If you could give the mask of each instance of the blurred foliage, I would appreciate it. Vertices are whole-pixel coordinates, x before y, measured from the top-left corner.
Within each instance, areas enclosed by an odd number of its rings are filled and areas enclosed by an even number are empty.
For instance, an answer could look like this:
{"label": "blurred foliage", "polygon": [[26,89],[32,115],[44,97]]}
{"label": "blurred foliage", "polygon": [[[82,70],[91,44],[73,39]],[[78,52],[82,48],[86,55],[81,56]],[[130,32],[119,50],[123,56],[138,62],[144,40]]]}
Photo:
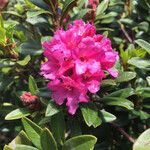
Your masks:
{"label": "blurred foliage", "polygon": [[[128,137],[120,134],[122,130],[135,139],[143,132],[134,146],[134,150],[150,150],[149,142],[146,149],[141,143],[140,139],[145,130],[149,128],[150,120],[149,110],[150,108],[150,44],[150,0],[101,0],[97,9],[94,23],[98,33],[108,36],[112,41],[113,47],[120,53],[120,58],[115,67],[120,71],[120,76],[116,79],[111,79],[108,75],[107,79],[103,80],[101,90],[95,95],[91,96],[91,103],[85,105],[81,105],[76,115],[72,117],[67,114],[65,108],[56,106],[49,96],[50,92],[46,88],[46,81],[40,76],[39,71],[40,66],[44,59],[42,53],[43,52],[41,42],[51,39],[55,30],[61,27],[66,28],[68,24],[77,19],[82,19],[86,21],[91,20],[89,13],[91,8],[86,8],[87,0],[13,0],[10,1],[0,14],[0,103],[0,114],[1,118],[0,125],[0,149],[5,145],[5,150],[11,150],[12,148],[16,150],[29,149],[34,150],[39,149],[50,150],[50,145],[52,150],[58,149],[71,150],[70,144],[79,147],[77,150],[93,149],[95,142],[95,150],[131,150],[134,141]],[[23,91],[28,91],[40,97],[40,100],[43,106],[42,110],[33,112],[24,107],[19,97]],[[30,120],[26,118],[22,119],[23,127],[19,118],[30,116]],[[8,146],[6,145],[11,141],[12,141]],[[139,144],[142,148],[138,148]],[[51,144],[47,144],[49,141]]]}

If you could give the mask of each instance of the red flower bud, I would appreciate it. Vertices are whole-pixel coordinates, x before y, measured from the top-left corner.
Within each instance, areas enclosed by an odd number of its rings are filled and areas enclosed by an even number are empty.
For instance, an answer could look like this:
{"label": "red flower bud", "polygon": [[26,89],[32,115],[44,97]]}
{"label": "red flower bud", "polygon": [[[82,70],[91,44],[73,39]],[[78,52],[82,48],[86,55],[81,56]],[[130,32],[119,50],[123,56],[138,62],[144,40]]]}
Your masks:
{"label": "red flower bud", "polygon": [[38,97],[34,95],[33,95],[29,92],[24,92],[20,97],[20,98],[22,101],[24,106],[26,106],[31,110],[39,110],[41,108],[41,104]]}
{"label": "red flower bud", "polygon": [[8,2],[8,0],[0,0],[0,10],[4,8]]}

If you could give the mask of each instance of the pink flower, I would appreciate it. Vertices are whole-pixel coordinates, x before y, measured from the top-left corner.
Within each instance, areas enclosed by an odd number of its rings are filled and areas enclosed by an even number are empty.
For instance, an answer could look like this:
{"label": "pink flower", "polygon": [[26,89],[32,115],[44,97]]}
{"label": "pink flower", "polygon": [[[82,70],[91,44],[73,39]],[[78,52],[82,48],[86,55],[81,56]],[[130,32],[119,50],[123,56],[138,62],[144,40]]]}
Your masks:
{"label": "pink flower", "polygon": [[44,43],[43,42],[44,54],[48,61],[41,65],[41,74],[46,78],[50,80],[48,84],[48,88],[52,91],[52,97],[55,102],[59,105],[61,105],[66,102],[66,105],[70,114],[75,114],[79,103],[84,102],[88,102],[89,100],[88,93],[95,93],[100,90],[100,84],[103,78],[107,77],[104,72],[108,72],[114,77],[118,77],[118,72],[113,68],[115,64],[118,59],[118,53],[113,50],[111,45],[111,41],[107,38],[102,35],[96,34],[96,29],[92,24],[83,22],[82,20],[78,20],[73,23],[68,28],[65,32],[63,29],[56,31],[54,36],[52,40]]}
{"label": "pink flower", "polygon": [[66,105],[68,106],[68,110],[70,114],[75,114],[79,102],[88,102],[88,98],[86,94],[86,88],[85,88],[83,83],[79,82],[78,81],[77,83],[75,78],[66,77],[62,77],[61,80],[57,79],[58,80],[54,80],[50,82],[49,81],[48,87],[53,93],[52,92],[52,97],[55,101],[57,104],[62,105],[66,98],[67,102]]}

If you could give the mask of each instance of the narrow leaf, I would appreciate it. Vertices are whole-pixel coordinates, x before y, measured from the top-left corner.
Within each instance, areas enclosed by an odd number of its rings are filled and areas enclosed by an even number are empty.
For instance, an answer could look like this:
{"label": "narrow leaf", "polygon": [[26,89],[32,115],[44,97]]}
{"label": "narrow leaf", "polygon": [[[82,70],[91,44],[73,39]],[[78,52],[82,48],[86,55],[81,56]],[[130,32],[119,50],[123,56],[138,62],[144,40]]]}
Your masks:
{"label": "narrow leaf", "polygon": [[150,54],[150,44],[147,42],[141,39],[137,39],[139,40],[135,40],[135,41],[138,45],[144,49]]}
{"label": "narrow leaf", "polygon": [[126,82],[131,80],[135,78],[136,77],[136,73],[135,72],[131,72],[127,71],[126,72],[122,72],[116,80],[118,82]]}
{"label": "narrow leaf", "polygon": [[45,117],[46,115],[46,117],[51,116],[61,111],[59,109],[53,102],[50,101],[48,105],[47,106]]}
{"label": "narrow leaf", "polygon": [[103,98],[105,104],[106,102],[107,105],[118,106],[123,107],[129,110],[133,109],[134,105],[131,101],[128,100],[123,98],[113,97],[106,97],[108,98]]}
{"label": "narrow leaf", "polygon": [[136,141],[133,146],[133,150],[150,150],[150,129],[148,129],[142,133]]}
{"label": "narrow leaf", "polygon": [[26,116],[30,115],[30,111],[28,109],[24,108],[19,108],[15,110],[14,110],[8,114],[7,115],[5,118],[5,120],[13,120],[22,118]]}
{"label": "narrow leaf", "polygon": [[109,0],[103,0],[98,6],[97,8],[96,15],[100,15],[101,14],[106,10],[108,6]]}
{"label": "narrow leaf", "polygon": [[41,145],[40,140],[41,137],[40,137],[42,130],[40,127],[33,122],[27,118],[23,118],[22,121],[24,128],[26,132],[26,133],[32,142],[37,148],[41,149]]}
{"label": "narrow leaf", "polygon": [[29,88],[30,92],[34,95],[36,95],[37,91],[38,93],[38,88],[36,82],[32,76],[30,74],[29,79]]}
{"label": "narrow leaf", "polygon": [[94,145],[95,145],[97,140],[96,137],[95,137],[91,135],[80,135],[82,136],[77,136],[72,138],[65,142],[65,144],[63,146],[62,150],[92,150],[94,149]]}
{"label": "narrow leaf", "polygon": [[42,131],[41,137],[41,141],[42,149],[45,150],[57,150],[57,145],[55,140],[51,132],[46,128]]}
{"label": "narrow leaf", "polygon": [[142,69],[146,69],[150,68],[150,60],[148,59],[143,59],[138,57],[134,57],[132,58],[127,62],[130,64],[138,68]]}
{"label": "narrow leaf", "polygon": [[28,64],[31,59],[30,55],[27,55],[23,60],[17,61],[18,64],[22,66],[24,66]]}
{"label": "narrow leaf", "polygon": [[97,107],[92,103],[88,103],[90,104],[84,104],[81,108],[82,114],[84,119],[86,123],[89,127],[92,126],[95,128],[101,124],[102,122],[103,121],[99,118],[101,117],[99,116]]}
{"label": "narrow leaf", "polygon": [[133,88],[126,88],[119,90],[109,94],[105,96],[105,98],[108,97],[119,97],[126,98],[134,94],[135,94],[135,93]]}
{"label": "narrow leaf", "polygon": [[39,150],[36,148],[31,146],[18,144],[18,146],[17,144],[15,150]]}
{"label": "narrow leaf", "polygon": [[61,144],[61,146],[64,142],[65,136],[65,130],[66,128],[65,123],[64,116],[62,112],[58,113],[52,116],[51,119],[51,130],[53,134],[55,139],[56,139],[57,143]]}
{"label": "narrow leaf", "polygon": [[47,4],[42,0],[30,0],[31,3],[32,1],[32,3],[40,8],[44,9],[45,10],[49,10],[49,8]]}
{"label": "narrow leaf", "polygon": [[112,114],[104,110],[100,110],[100,114],[102,121],[107,122],[111,122],[115,120],[116,120],[116,116],[115,116]]}
{"label": "narrow leaf", "polygon": [[31,142],[24,131],[21,131],[16,137],[9,145],[11,147],[16,147],[17,144],[32,145],[32,143]]}

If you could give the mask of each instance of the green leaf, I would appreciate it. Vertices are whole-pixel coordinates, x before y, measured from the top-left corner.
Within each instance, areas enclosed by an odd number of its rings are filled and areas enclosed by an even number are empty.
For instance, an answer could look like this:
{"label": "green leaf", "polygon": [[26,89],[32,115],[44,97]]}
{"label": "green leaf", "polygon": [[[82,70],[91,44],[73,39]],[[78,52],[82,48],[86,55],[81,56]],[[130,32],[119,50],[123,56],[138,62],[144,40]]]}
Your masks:
{"label": "green leaf", "polygon": [[41,137],[41,141],[42,149],[45,150],[58,150],[57,147],[57,145],[55,140],[51,132],[46,128],[42,131]]}
{"label": "green leaf", "polygon": [[150,150],[150,129],[148,129],[142,133],[136,141],[133,146],[133,150]]}
{"label": "green leaf", "polygon": [[70,139],[66,141],[64,145],[63,146],[62,150],[92,150],[94,149],[94,145],[95,145],[97,141],[96,137],[95,137],[91,135],[83,135],[81,136],[77,136]]}
{"label": "green leaf", "polygon": [[26,66],[29,62],[31,59],[30,55],[27,55],[23,60],[17,61],[18,64],[22,66]]}
{"label": "green leaf", "polygon": [[139,87],[141,88],[137,88],[136,91],[137,94],[145,98],[150,98],[150,87]]}
{"label": "green leaf", "polygon": [[59,112],[60,112],[59,107],[58,106],[53,103],[55,102],[50,101],[48,105],[47,104],[46,112],[45,116],[47,117],[52,116]]}
{"label": "green leaf", "polygon": [[109,79],[104,79],[106,80],[102,80],[102,84],[101,82],[102,86],[110,86],[113,85],[111,86],[115,85],[116,85],[116,84],[115,80]]}
{"label": "green leaf", "polygon": [[147,77],[146,78],[147,82],[150,87],[150,76],[149,76]]}
{"label": "green leaf", "polygon": [[6,145],[5,145],[3,150],[13,150],[10,146]]}
{"label": "green leaf", "polygon": [[46,11],[41,9],[41,10],[32,11],[28,11],[27,14],[27,18],[30,18],[35,17],[42,14],[46,14],[53,15],[49,12],[51,11]]}
{"label": "green leaf", "polygon": [[26,132],[26,133],[32,142],[37,148],[41,149],[41,142],[40,144],[41,137],[40,136],[42,132],[42,128],[41,128],[33,122],[27,118],[23,118],[22,121],[24,128]]}
{"label": "green leaf", "polygon": [[121,90],[116,91],[105,96],[105,98],[108,97],[119,97],[126,98],[134,94],[135,94],[134,89],[132,88],[125,88],[123,89],[119,89]]}
{"label": "green leaf", "polygon": [[131,80],[135,78],[136,77],[136,73],[135,72],[131,72],[127,71],[126,72],[122,72],[116,80],[118,82],[126,82]]}
{"label": "green leaf", "polygon": [[14,110],[8,114],[7,115],[5,118],[5,120],[13,120],[22,118],[26,116],[29,116],[30,115],[30,111],[28,109],[24,108],[19,108],[15,110]]}
{"label": "green leaf", "polygon": [[92,103],[88,103],[90,104],[84,104],[81,108],[82,114],[84,119],[86,123],[89,127],[92,126],[95,128],[99,126],[102,122],[102,121],[99,115],[97,107]]}
{"label": "green leaf", "polygon": [[31,3],[32,1],[32,3],[40,8],[44,9],[45,10],[49,10],[49,8],[47,4],[42,0],[30,0]]}
{"label": "green leaf", "polygon": [[48,123],[51,121],[51,117],[44,117],[43,119],[43,116],[38,124],[41,125]]}
{"label": "green leaf", "polygon": [[116,116],[115,116],[112,114],[104,110],[100,110],[100,114],[102,121],[107,122],[111,122],[115,120],[116,120]]}
{"label": "green leaf", "polygon": [[21,144],[28,145],[32,145],[31,141],[29,139],[24,131],[21,131],[16,137],[9,145],[11,147],[17,146],[15,145],[17,144]]}
{"label": "green leaf", "polygon": [[107,9],[109,2],[109,0],[103,0],[98,6],[97,8],[96,15],[100,15],[101,14]]}
{"label": "green leaf", "polygon": [[106,97],[108,98],[103,98],[105,104],[106,102],[107,105],[116,106],[120,106],[125,108],[129,110],[133,109],[134,105],[131,101],[128,100],[123,98],[113,97]]}
{"label": "green leaf", "polygon": [[39,150],[37,148],[30,146],[18,144],[18,146],[17,144],[15,150]]}
{"label": "green leaf", "polygon": [[134,57],[132,58],[127,62],[130,64],[136,67],[141,69],[145,69],[150,68],[150,60],[148,59],[142,59],[138,57]]}
{"label": "green leaf", "polygon": [[29,78],[29,88],[30,92],[34,95],[36,95],[39,90],[38,89],[35,79],[30,75]]}
{"label": "green leaf", "polygon": [[4,28],[2,27],[4,27],[4,23],[2,15],[0,13],[0,27]]}
{"label": "green leaf", "polygon": [[138,45],[144,49],[150,54],[150,44],[147,42],[141,39],[137,39],[139,40],[135,40],[135,41]]}
{"label": "green leaf", "polygon": [[0,44],[5,44],[6,42],[6,30],[4,28],[0,27]]}
{"label": "green leaf", "polygon": [[22,44],[21,43],[20,49],[20,53],[24,55],[41,55],[43,51],[41,45],[36,41],[31,40],[27,42],[26,42]]}
{"label": "green leaf", "polygon": [[78,0],[66,0],[64,5],[63,8],[61,18],[61,23],[62,23],[65,17],[66,17],[70,10],[72,10],[73,7],[77,5],[76,4]]}
{"label": "green leaf", "polygon": [[62,112],[58,113],[52,116],[51,119],[51,130],[53,134],[55,139],[56,139],[57,143],[61,144],[61,146],[64,142],[65,138],[65,132],[66,128],[65,123],[64,116]]}
{"label": "green leaf", "polygon": [[16,16],[22,18],[23,16],[18,13],[19,12],[13,11],[3,11],[4,14],[8,14]]}

